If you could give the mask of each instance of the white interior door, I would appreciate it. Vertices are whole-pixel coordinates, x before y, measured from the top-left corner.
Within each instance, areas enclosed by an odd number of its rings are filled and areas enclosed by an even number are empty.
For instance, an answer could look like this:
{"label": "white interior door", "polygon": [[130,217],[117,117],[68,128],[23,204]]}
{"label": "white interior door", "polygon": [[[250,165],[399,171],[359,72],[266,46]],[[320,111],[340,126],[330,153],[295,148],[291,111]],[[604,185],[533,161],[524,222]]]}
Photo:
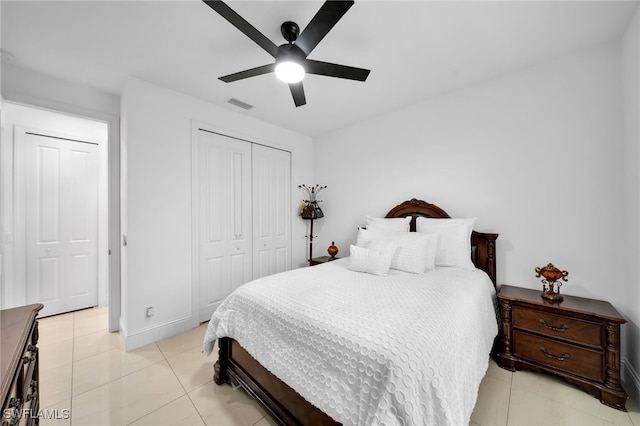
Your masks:
{"label": "white interior door", "polygon": [[252,279],[251,169],[251,144],[215,133],[199,130],[198,134],[197,159],[197,230],[194,238],[197,238],[197,259],[196,272],[199,285],[199,321],[207,321],[222,300],[236,288]]}
{"label": "white interior door", "polygon": [[291,156],[290,152],[258,145],[253,145],[252,157],[253,165],[253,193],[254,269],[253,273],[254,279],[291,269]]}
{"label": "white interior door", "polygon": [[98,277],[98,144],[65,139],[27,132],[24,140],[25,165],[26,229],[26,274],[28,303],[42,302],[45,306],[40,315],[45,316],[98,305]]}

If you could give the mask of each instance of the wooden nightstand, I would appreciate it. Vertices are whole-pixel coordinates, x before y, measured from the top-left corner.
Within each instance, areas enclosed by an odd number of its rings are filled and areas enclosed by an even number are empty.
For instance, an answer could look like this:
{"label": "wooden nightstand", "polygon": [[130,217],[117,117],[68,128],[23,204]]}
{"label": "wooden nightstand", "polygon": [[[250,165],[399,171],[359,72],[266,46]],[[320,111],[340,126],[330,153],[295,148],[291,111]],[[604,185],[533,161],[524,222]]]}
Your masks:
{"label": "wooden nightstand", "polygon": [[329,262],[339,259],[337,257],[325,256],[321,256],[323,257],[319,257],[313,258],[308,260],[310,266],[312,266]]}
{"label": "wooden nightstand", "polygon": [[503,368],[513,371],[525,369],[552,373],[562,377],[599,399],[604,404],[626,412],[625,403],[627,396],[620,383],[620,325],[627,322],[609,302],[565,295],[562,302],[550,302],[540,297],[542,291],[502,285],[498,297],[501,313],[501,346],[495,360]]}

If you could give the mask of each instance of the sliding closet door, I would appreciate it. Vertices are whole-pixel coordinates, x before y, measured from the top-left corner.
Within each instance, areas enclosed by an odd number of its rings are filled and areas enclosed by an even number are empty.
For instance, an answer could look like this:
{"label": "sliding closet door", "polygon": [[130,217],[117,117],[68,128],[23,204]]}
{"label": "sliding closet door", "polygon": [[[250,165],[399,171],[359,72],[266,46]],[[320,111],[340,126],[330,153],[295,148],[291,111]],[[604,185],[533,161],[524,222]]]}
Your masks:
{"label": "sliding closet door", "polygon": [[253,230],[254,234],[253,243],[253,277],[257,278],[291,269],[291,156],[289,152],[257,145],[253,145],[252,159],[253,163]]}
{"label": "sliding closet door", "polygon": [[199,313],[200,321],[208,320],[215,309],[228,294],[241,285],[252,279],[252,268],[251,161],[251,144],[246,142],[210,132],[198,130],[197,156],[193,161],[197,162],[196,183],[197,232],[194,236],[197,240],[197,250],[196,272],[199,286],[200,306]]}

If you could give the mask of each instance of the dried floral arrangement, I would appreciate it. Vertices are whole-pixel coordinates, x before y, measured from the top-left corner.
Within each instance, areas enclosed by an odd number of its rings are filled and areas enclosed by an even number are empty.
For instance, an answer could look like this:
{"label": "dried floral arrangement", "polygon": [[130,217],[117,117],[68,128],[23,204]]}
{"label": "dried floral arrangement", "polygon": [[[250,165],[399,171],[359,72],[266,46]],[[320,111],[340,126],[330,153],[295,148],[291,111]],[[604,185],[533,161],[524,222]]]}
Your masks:
{"label": "dried floral arrangement", "polygon": [[318,200],[317,197],[321,191],[327,188],[327,186],[322,186],[318,184],[310,187],[303,184],[298,186],[306,192],[307,198],[303,200],[302,204],[299,211],[300,216],[306,219],[315,219],[323,217],[324,215],[318,204],[323,200]]}

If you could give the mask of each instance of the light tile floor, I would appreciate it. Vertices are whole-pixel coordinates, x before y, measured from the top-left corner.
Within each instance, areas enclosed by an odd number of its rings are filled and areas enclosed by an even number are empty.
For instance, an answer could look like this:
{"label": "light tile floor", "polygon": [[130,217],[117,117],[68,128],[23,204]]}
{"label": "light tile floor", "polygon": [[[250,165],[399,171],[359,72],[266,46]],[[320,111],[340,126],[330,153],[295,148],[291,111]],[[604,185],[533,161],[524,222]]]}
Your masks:
{"label": "light tile floor", "polygon": [[[214,357],[204,357],[200,352],[206,325],[130,352],[124,352],[119,335],[107,331],[107,308],[94,308],[40,320],[40,392],[43,415],[57,419],[41,418],[42,425],[235,425],[269,426],[275,424],[257,404],[240,389],[234,390],[229,386],[217,386],[212,381]],[[471,418],[471,425],[489,426],[500,425],[640,425],[640,411],[635,403],[629,399],[626,413],[606,407],[594,398],[555,377],[527,372],[512,373],[501,369],[493,361],[480,387],[477,404]]]}

